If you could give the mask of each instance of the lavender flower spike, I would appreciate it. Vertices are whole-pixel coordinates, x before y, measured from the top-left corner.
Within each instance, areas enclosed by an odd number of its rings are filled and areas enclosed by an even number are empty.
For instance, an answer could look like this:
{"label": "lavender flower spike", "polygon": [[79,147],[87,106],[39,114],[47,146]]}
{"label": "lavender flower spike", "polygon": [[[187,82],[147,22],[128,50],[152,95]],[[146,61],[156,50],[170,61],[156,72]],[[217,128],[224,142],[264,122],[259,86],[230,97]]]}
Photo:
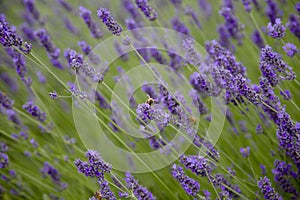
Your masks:
{"label": "lavender flower spike", "polygon": [[156,11],[148,4],[148,0],[137,0],[135,1],[137,5],[140,9],[150,21],[153,21],[157,19],[158,15]]}
{"label": "lavender flower spike", "polygon": [[80,6],[79,9],[79,13],[82,19],[84,20],[90,31],[92,36],[97,39],[102,37],[103,35],[103,34],[99,28],[96,23],[92,18],[91,15],[91,11],[82,6]]}
{"label": "lavender flower spike", "polygon": [[296,55],[298,51],[296,46],[292,43],[286,43],[283,47],[284,51],[285,51],[287,56],[292,57]]}
{"label": "lavender flower spike", "polygon": [[14,101],[8,97],[7,98],[6,94],[0,91],[0,105],[1,105],[7,109],[11,109],[14,103]]}
{"label": "lavender flower spike", "polygon": [[40,111],[39,107],[38,107],[31,102],[30,101],[28,102],[27,103],[23,105],[23,109],[27,111],[30,114],[36,119],[41,122],[44,122],[45,121],[47,117],[46,113]]}
{"label": "lavender flower spike", "polygon": [[119,24],[117,22],[111,15],[109,10],[105,8],[100,8],[97,10],[97,14],[100,19],[102,19],[102,21],[113,34],[119,36],[122,31],[122,26]]}
{"label": "lavender flower spike", "polygon": [[277,192],[275,192],[274,188],[272,188],[270,180],[266,177],[262,178],[261,177],[259,181],[258,182],[258,186],[263,194],[265,199],[270,200],[282,200],[282,197],[279,196]]}
{"label": "lavender flower spike", "polygon": [[132,190],[135,197],[140,200],[144,199],[151,200],[156,200],[156,197],[149,191],[144,187],[138,184],[138,180],[136,180],[128,171],[126,174],[125,182],[126,180],[126,185],[129,190]]}
{"label": "lavender flower spike", "polygon": [[268,35],[271,37],[276,38],[283,38],[285,35],[286,29],[283,24],[282,26],[281,20],[280,18],[276,18],[275,23],[274,22],[273,26],[271,22],[268,23],[268,28],[267,26],[268,31]]}

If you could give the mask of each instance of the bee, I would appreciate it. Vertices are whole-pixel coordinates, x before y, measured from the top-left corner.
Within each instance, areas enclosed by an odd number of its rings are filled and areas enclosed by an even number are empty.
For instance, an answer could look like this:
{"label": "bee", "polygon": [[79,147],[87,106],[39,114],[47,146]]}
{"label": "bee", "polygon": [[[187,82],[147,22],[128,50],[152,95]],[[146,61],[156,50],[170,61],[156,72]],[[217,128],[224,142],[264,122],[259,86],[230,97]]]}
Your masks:
{"label": "bee", "polygon": [[193,123],[194,124],[196,124],[198,120],[197,118],[193,116],[189,116],[189,121]]}
{"label": "bee", "polygon": [[154,103],[154,99],[149,96],[151,95],[147,94],[148,99],[147,100],[145,103],[149,104],[150,106]]}
{"label": "bee", "polygon": [[102,196],[100,192],[98,191],[94,193],[94,197],[98,200],[102,200]]}

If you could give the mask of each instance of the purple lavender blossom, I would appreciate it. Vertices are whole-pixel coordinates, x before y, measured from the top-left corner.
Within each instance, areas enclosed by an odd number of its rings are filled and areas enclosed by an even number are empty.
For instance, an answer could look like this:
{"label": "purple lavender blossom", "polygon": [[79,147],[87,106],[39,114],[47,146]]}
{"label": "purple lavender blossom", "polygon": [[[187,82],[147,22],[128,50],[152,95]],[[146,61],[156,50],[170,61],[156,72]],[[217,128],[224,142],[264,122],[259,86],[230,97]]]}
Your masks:
{"label": "purple lavender blossom", "polygon": [[158,15],[156,11],[148,4],[148,0],[135,0],[136,4],[139,8],[150,21],[153,21],[157,19]]}
{"label": "purple lavender blossom", "polygon": [[295,187],[293,183],[289,180],[289,176],[293,173],[292,170],[292,166],[283,161],[277,160],[276,159],[274,163],[275,169],[271,170],[274,175],[274,179],[280,186],[284,191],[285,192],[289,193],[294,195],[295,199],[300,196],[300,194]]}
{"label": "purple lavender blossom", "polygon": [[288,90],[283,90],[285,91],[280,91],[280,95],[282,96],[284,100],[288,100],[292,99],[292,95],[290,91]]}
{"label": "purple lavender blossom", "polygon": [[162,54],[159,50],[155,48],[151,48],[150,51],[151,54],[153,58],[155,58],[156,61],[161,64],[166,64],[166,61]]}
{"label": "purple lavender blossom", "polygon": [[66,17],[64,17],[63,20],[65,26],[70,32],[71,33],[75,35],[78,35],[79,33],[79,29],[78,29],[75,27],[70,19]]}
{"label": "purple lavender blossom", "polygon": [[136,5],[130,0],[123,0],[122,3],[123,1],[123,5],[127,11],[131,14],[132,18],[137,21],[140,21],[142,17],[141,15],[136,8]]}
{"label": "purple lavender blossom", "polygon": [[300,40],[300,17],[294,14],[292,14],[289,16],[289,20],[287,24],[286,25],[295,36]]}
{"label": "purple lavender blossom", "polygon": [[104,181],[103,182],[99,182],[100,188],[99,192],[101,193],[101,197],[108,200],[116,200],[116,196],[115,195],[111,190],[109,186],[108,182]]}
{"label": "purple lavender blossom", "polygon": [[265,45],[263,40],[258,30],[254,30],[251,36],[251,38],[254,43],[255,45],[256,43],[256,46],[260,48],[260,49],[264,47]]}
{"label": "purple lavender blossom", "polygon": [[195,197],[200,190],[200,184],[195,180],[186,175],[183,170],[182,167],[178,166],[177,167],[175,163],[172,168],[172,175],[181,185],[185,191],[188,195],[193,196]]}
{"label": "purple lavender blossom", "polygon": [[138,184],[138,180],[137,180],[128,172],[126,172],[126,176],[125,179],[127,188],[133,192],[134,196],[138,199],[142,200],[143,199],[152,200],[156,200],[156,197],[149,191],[144,187]]}
{"label": "purple lavender blossom", "polygon": [[23,109],[26,111],[36,119],[41,122],[44,122],[45,121],[47,117],[46,113],[40,111],[40,108],[33,104],[34,103],[30,101],[28,102],[27,103],[23,105]]}
{"label": "purple lavender blossom", "polygon": [[174,30],[181,33],[186,35],[190,35],[190,32],[188,28],[180,21],[178,17],[175,17],[171,19],[171,23]]}
{"label": "purple lavender blossom", "polygon": [[208,18],[211,16],[212,12],[212,7],[210,3],[208,2],[210,1],[204,0],[198,0],[198,4],[200,8],[202,13],[204,13],[204,15],[207,19]]}
{"label": "purple lavender blossom", "polygon": [[4,153],[0,153],[0,169],[6,168],[9,164],[9,160],[8,155]]}
{"label": "purple lavender blossom", "polygon": [[247,148],[240,148],[240,152],[242,155],[242,156],[246,158],[249,157],[250,153],[250,147],[245,147]]}
{"label": "purple lavender blossom", "polygon": [[286,80],[294,80],[295,78],[295,74],[293,71],[293,69],[284,62],[281,55],[273,51],[271,47],[267,45],[261,50],[260,65],[260,67],[264,77],[266,77],[269,81],[272,86],[273,86],[277,85],[279,80],[281,79]]}
{"label": "purple lavender blossom", "polygon": [[15,46],[25,54],[29,54],[31,50],[32,46],[26,42],[24,43],[22,38],[20,37],[16,31],[15,27],[10,26],[8,22],[7,23],[6,18],[4,14],[0,14],[0,43],[5,47],[10,47]]}
{"label": "purple lavender blossom", "polygon": [[190,170],[198,176],[200,176],[199,175],[203,177],[208,175],[211,173],[212,169],[207,159],[201,156],[195,156],[191,155],[191,156],[182,155],[180,158],[180,162],[188,169]]}
{"label": "purple lavender blossom", "polygon": [[286,29],[283,24],[282,26],[281,20],[280,18],[276,18],[275,23],[273,24],[270,22],[269,22],[267,27],[268,31],[268,35],[271,37],[276,38],[282,38],[286,35],[285,34]]}
{"label": "purple lavender blossom", "polygon": [[57,169],[52,166],[47,162],[45,162],[43,168],[42,166],[41,172],[43,176],[44,177],[48,176],[47,175],[51,177],[52,182],[60,187],[61,190],[66,189],[67,185],[66,183],[61,182],[61,175]]}
{"label": "purple lavender blossom", "polygon": [[264,131],[262,126],[260,125],[262,124],[258,124],[256,127],[256,134],[262,134]]}
{"label": "purple lavender blossom", "polygon": [[104,8],[100,8],[97,10],[97,14],[100,19],[102,19],[102,22],[107,26],[108,30],[112,32],[113,34],[118,36],[120,35],[122,31],[122,27],[111,15],[110,11],[108,9]]}
{"label": "purple lavender blossom", "polygon": [[276,19],[277,18],[281,17],[283,13],[280,9],[277,4],[274,0],[265,0],[267,4],[265,8],[265,12],[269,19],[272,24],[274,24]]}
{"label": "purple lavender blossom", "polygon": [[84,40],[82,41],[78,41],[77,45],[79,46],[85,55],[87,55],[92,51],[92,47],[85,41]]}
{"label": "purple lavender blossom", "polygon": [[297,2],[295,5],[295,9],[298,13],[299,15],[300,13],[300,2]]}
{"label": "purple lavender blossom", "polygon": [[274,187],[273,189],[270,181],[266,176],[264,178],[260,178],[260,180],[258,182],[258,186],[263,194],[265,199],[270,200],[282,200],[282,197],[279,196],[277,192],[275,192]]}
{"label": "purple lavender blossom", "polygon": [[95,177],[97,178],[99,182],[102,182],[104,179],[104,173],[110,173],[111,169],[112,169],[111,165],[105,162],[96,151],[92,150],[88,150],[86,153],[86,158],[88,158],[88,162],[84,162],[79,159],[78,158],[75,162],[75,166],[77,167],[79,173],[81,173],[88,177],[94,178]]}
{"label": "purple lavender blossom", "polygon": [[195,11],[192,9],[194,8],[188,7],[185,9],[185,15],[189,15],[192,19],[199,29],[203,28],[202,27],[202,26]]}
{"label": "purple lavender blossom", "polygon": [[58,97],[58,95],[55,90],[53,92],[49,92],[49,96],[53,99],[57,99]]}
{"label": "purple lavender blossom", "polygon": [[15,101],[6,96],[6,94],[0,91],[0,104],[7,109],[11,109],[13,106],[14,102]]}
{"label": "purple lavender blossom", "polygon": [[60,57],[60,52],[61,52],[59,48],[57,48],[51,40],[51,38],[48,32],[44,29],[40,29],[36,31],[35,30],[35,35],[39,40],[42,45],[43,45],[47,52],[49,58],[53,65],[54,66],[60,69],[64,68],[63,67],[62,64],[58,61],[59,55]]}
{"label": "purple lavender blossom", "polygon": [[92,36],[97,39],[101,38],[103,35],[103,34],[99,28],[96,23],[92,18],[91,15],[91,11],[82,6],[80,6],[79,9],[79,13],[82,19],[84,20],[90,31]]}
{"label": "purple lavender blossom", "polygon": [[152,121],[153,117],[154,111],[148,103],[142,103],[144,104],[139,104],[136,110],[137,116],[140,117],[136,119],[139,121],[139,123],[144,124],[148,124],[151,119]]}
{"label": "purple lavender blossom", "polygon": [[291,57],[295,56],[298,52],[297,47],[292,43],[286,43],[283,47],[284,51],[285,51],[287,56]]}
{"label": "purple lavender blossom", "polygon": [[248,13],[252,10],[251,1],[252,0],[242,0],[242,2],[245,8],[246,12],[248,12]]}
{"label": "purple lavender blossom", "polygon": [[23,0],[23,3],[27,11],[27,13],[31,13],[31,14],[35,20],[39,22],[40,20],[40,14],[38,10],[36,9],[35,2],[34,0]]}
{"label": "purple lavender blossom", "polygon": [[32,144],[34,148],[38,148],[39,146],[39,145],[35,140],[33,137],[30,141],[30,144]]}
{"label": "purple lavender blossom", "polygon": [[57,0],[58,3],[66,10],[70,12],[74,9],[73,8],[71,4],[64,0]]}

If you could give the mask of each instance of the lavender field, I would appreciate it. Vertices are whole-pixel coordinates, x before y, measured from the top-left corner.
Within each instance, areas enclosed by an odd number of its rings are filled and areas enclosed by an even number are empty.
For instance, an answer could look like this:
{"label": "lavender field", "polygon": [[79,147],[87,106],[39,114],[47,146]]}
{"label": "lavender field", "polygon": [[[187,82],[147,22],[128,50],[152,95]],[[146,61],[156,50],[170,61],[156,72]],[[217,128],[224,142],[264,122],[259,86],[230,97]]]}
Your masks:
{"label": "lavender field", "polygon": [[300,1],[292,0],[53,0],[0,0],[0,195],[0,199],[7,200],[29,199],[56,200],[68,199],[109,200],[123,199],[144,200],[192,200],[264,199],[269,200],[300,199],[300,72]]}

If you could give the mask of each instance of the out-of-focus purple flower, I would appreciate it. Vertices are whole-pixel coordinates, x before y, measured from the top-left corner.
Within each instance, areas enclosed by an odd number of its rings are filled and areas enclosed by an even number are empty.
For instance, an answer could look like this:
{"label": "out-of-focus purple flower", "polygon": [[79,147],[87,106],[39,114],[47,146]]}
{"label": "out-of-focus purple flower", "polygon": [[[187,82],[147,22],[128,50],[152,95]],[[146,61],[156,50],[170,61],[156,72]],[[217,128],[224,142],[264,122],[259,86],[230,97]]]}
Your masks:
{"label": "out-of-focus purple flower", "polygon": [[123,5],[127,11],[131,14],[132,18],[137,21],[140,21],[142,17],[140,13],[139,13],[135,4],[130,0],[123,0],[122,3],[123,1]]}
{"label": "out-of-focus purple flower", "polygon": [[5,168],[9,165],[9,160],[8,155],[4,153],[0,153],[0,169]]}
{"label": "out-of-focus purple flower", "polygon": [[64,68],[63,67],[59,61],[58,59],[60,55],[60,51],[61,52],[59,48],[57,48],[51,40],[51,38],[48,32],[44,29],[40,29],[36,31],[35,30],[35,35],[39,40],[42,45],[43,45],[47,52],[48,56],[50,60],[54,66],[60,69]]}
{"label": "out-of-focus purple flower", "polygon": [[73,9],[72,5],[66,1],[64,0],[57,0],[58,3],[66,10],[71,12]]}
{"label": "out-of-focus purple flower", "polygon": [[244,26],[241,24],[240,23],[234,13],[233,8],[232,8],[225,6],[218,12],[224,17],[225,21],[225,24],[224,24],[227,30],[231,37],[232,38],[238,41],[238,42],[240,45],[242,41],[241,41],[244,36],[244,35],[242,31]]}
{"label": "out-of-focus purple flower", "polygon": [[208,109],[205,105],[200,98],[198,93],[194,90],[191,90],[189,93],[190,96],[192,97],[193,103],[197,108],[198,106],[198,110],[201,116],[202,115],[207,114],[208,110]]}
{"label": "out-of-focus purple flower", "polygon": [[229,33],[228,32],[227,27],[226,29],[225,25],[219,25],[217,29],[217,30],[219,34],[219,41],[222,46],[229,50],[233,52],[235,52],[235,47],[231,42],[231,38]]}
{"label": "out-of-focus purple flower", "polygon": [[274,24],[276,19],[277,18],[281,17],[283,13],[280,9],[277,4],[274,0],[265,0],[266,2],[265,12],[271,23]]}
{"label": "out-of-focus purple flower", "polygon": [[19,26],[20,32],[21,30],[26,39],[30,40],[31,41],[36,41],[36,38],[34,33],[34,29],[29,25],[27,24],[29,23],[24,23]]}
{"label": "out-of-focus purple flower", "polygon": [[40,72],[42,71],[37,71],[36,74],[38,77],[39,82],[43,84],[46,83],[46,79],[45,76]]}
{"label": "out-of-focus purple flower", "polygon": [[203,190],[204,197],[205,199],[203,200],[211,200],[211,196],[210,198],[211,194],[208,190]]}
{"label": "out-of-focus purple flower", "polygon": [[264,47],[265,45],[263,40],[258,30],[254,30],[251,36],[251,38],[254,43],[255,45],[256,43],[256,46],[260,48],[260,49]]}
{"label": "out-of-focus purple flower", "polygon": [[31,13],[31,14],[35,20],[39,22],[40,20],[40,14],[38,10],[36,9],[35,2],[34,0],[23,0],[23,3],[27,11],[27,13]]}
{"label": "out-of-focus purple flower", "polygon": [[126,172],[126,178],[125,176],[126,185],[129,190],[133,192],[134,196],[138,199],[156,200],[156,197],[149,191],[144,187],[139,184],[138,185],[138,180],[137,180],[128,172]]}
{"label": "out-of-focus purple flower", "polygon": [[290,100],[292,97],[292,95],[290,91],[288,90],[283,90],[285,91],[280,91],[280,95],[282,96],[284,100]]}
{"label": "out-of-focus purple flower", "polygon": [[182,155],[180,158],[180,162],[188,169],[192,171],[194,173],[199,176],[199,175],[203,177],[208,175],[211,173],[212,169],[207,159],[201,156],[192,156],[194,155],[188,156]]}
{"label": "out-of-focus purple flower", "polygon": [[282,197],[279,196],[277,192],[275,192],[275,191],[271,184],[270,179],[269,179],[265,176],[263,179],[262,176],[258,182],[258,186],[263,194],[265,199],[270,200],[282,200]]}
{"label": "out-of-focus purple flower", "polygon": [[189,35],[190,33],[189,29],[180,21],[178,17],[174,17],[173,19],[172,17],[171,23],[174,30],[179,32],[183,34]]}
{"label": "out-of-focus purple flower", "polygon": [[39,107],[33,104],[34,103],[30,101],[28,102],[27,103],[23,105],[23,109],[25,110],[36,119],[41,122],[44,122],[45,121],[47,117],[46,113],[42,112],[41,111]]}
{"label": "out-of-focus purple flower", "polygon": [[52,166],[47,162],[45,162],[44,165],[41,170],[40,170],[43,176],[46,177],[47,175],[51,177],[52,182],[60,187],[60,189],[66,189],[67,185],[66,183],[61,182],[61,175],[57,169]]}
{"label": "out-of-focus purple flower", "polygon": [[77,45],[79,46],[84,53],[86,55],[87,55],[92,51],[92,47],[85,41],[84,40],[82,41],[78,41]]}
{"label": "out-of-focus purple flower", "polygon": [[177,166],[175,163],[172,168],[172,175],[181,185],[187,194],[194,197],[199,193],[200,189],[200,184],[195,180],[186,175],[182,168],[183,167]]}
{"label": "out-of-focus purple flower", "polygon": [[260,164],[261,172],[262,170],[262,175],[266,175],[266,167],[262,164]]}
{"label": "out-of-focus purple flower", "polygon": [[247,148],[240,148],[240,152],[242,155],[242,156],[246,158],[247,157],[249,157],[250,153],[250,147],[245,147]]}
{"label": "out-of-focus purple flower", "polygon": [[15,46],[25,54],[29,54],[31,50],[32,46],[26,42],[23,42],[23,40],[16,31],[16,28],[9,25],[9,24],[6,20],[6,18],[4,14],[0,14],[0,43],[5,47],[10,47]]}
{"label": "out-of-focus purple flower", "polygon": [[206,18],[209,18],[211,16],[212,12],[212,7],[210,3],[206,0],[198,0],[198,4],[202,12]]}
{"label": "out-of-focus purple flower", "polygon": [[286,25],[295,36],[300,40],[300,16],[293,14],[292,13],[289,17],[289,20],[287,24]]}
{"label": "out-of-focus purple flower", "polygon": [[15,101],[6,96],[6,94],[0,91],[0,104],[7,109],[11,109],[13,106],[14,102]]}
{"label": "out-of-focus purple flower", "polygon": [[297,2],[295,5],[295,9],[298,13],[299,15],[300,13],[300,2]]}
{"label": "out-of-focus purple flower", "polygon": [[153,21],[157,19],[158,15],[156,11],[149,5],[148,0],[135,0],[136,5],[139,7],[139,8],[150,21]]}
{"label": "out-of-focus purple flower", "polygon": [[159,50],[155,48],[151,48],[150,51],[150,52],[152,56],[158,63],[162,64],[166,64],[166,59],[165,59],[160,51],[161,50]]}
{"label": "out-of-focus purple flower", "polygon": [[115,49],[119,55],[120,57],[123,61],[127,61],[128,59],[128,54],[124,52],[123,48],[122,47],[118,41],[115,41],[114,44]]}
{"label": "out-of-focus purple flower", "polygon": [[65,26],[70,32],[71,33],[75,35],[79,34],[79,30],[75,27],[70,19],[66,17],[64,17],[63,20]]}
{"label": "out-of-focus purple flower", "polygon": [[16,92],[19,90],[19,85],[17,84],[15,79],[11,77],[8,73],[4,72],[1,72],[0,76],[0,80],[2,80],[2,82],[6,84],[11,92],[15,93]]}
{"label": "out-of-focus purple flower", "polygon": [[35,140],[33,137],[30,141],[30,143],[34,146],[32,147],[37,148],[39,145]]}
{"label": "out-of-focus purple flower", "polygon": [[286,43],[283,47],[284,51],[286,52],[287,56],[292,57],[297,54],[298,51],[296,46],[292,43]]}
{"label": "out-of-focus purple flower", "polygon": [[97,10],[97,14],[100,19],[102,19],[102,22],[107,26],[108,30],[112,32],[113,34],[118,36],[120,35],[122,31],[122,27],[111,15],[110,11],[108,9],[104,8],[100,8]]}
{"label": "out-of-focus purple flower", "polygon": [[86,158],[88,158],[88,162],[84,162],[79,159],[78,158],[75,162],[75,166],[77,167],[78,171],[88,177],[94,178],[95,177],[97,178],[99,182],[102,182],[104,179],[104,173],[110,173],[112,166],[109,164],[103,161],[103,160],[97,152],[92,150],[88,150],[86,153]]}
{"label": "out-of-focus purple flower", "polygon": [[99,104],[103,109],[109,109],[111,108],[110,105],[105,98],[106,97],[104,97],[97,91],[96,90],[95,97],[95,98]]}
{"label": "out-of-focus purple flower", "polygon": [[286,28],[285,27],[281,22],[281,19],[280,18],[276,18],[275,23],[271,24],[273,23],[269,22],[267,27],[268,33],[269,36],[275,38],[283,38],[285,35]]}
{"label": "out-of-focus purple flower", "polygon": [[80,6],[79,9],[79,13],[82,19],[84,20],[90,31],[92,36],[97,39],[102,37],[103,35],[103,34],[96,23],[92,18],[91,13],[91,11],[86,8],[82,6]]}
{"label": "out-of-focus purple flower", "polygon": [[199,29],[203,28],[202,27],[202,26],[195,11],[192,9],[194,8],[188,7],[185,9],[185,15],[189,15],[192,19]]}
{"label": "out-of-focus purple flower", "polygon": [[251,1],[252,0],[242,0],[242,2],[245,8],[246,12],[248,12],[248,13],[252,10]]}
{"label": "out-of-focus purple flower", "polygon": [[262,124],[258,124],[256,127],[256,134],[262,134],[263,132],[264,131],[262,126],[260,125]]}

